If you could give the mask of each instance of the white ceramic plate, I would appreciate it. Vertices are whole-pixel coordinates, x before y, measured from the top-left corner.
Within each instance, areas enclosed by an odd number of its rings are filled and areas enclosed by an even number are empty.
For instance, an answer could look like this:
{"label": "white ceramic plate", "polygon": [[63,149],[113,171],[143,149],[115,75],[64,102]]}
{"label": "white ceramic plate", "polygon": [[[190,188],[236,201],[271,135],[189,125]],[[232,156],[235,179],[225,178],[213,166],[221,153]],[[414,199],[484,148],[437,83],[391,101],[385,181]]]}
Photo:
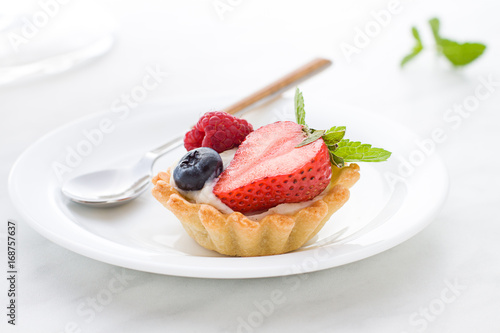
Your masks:
{"label": "white ceramic plate", "polygon": [[[393,155],[388,163],[361,163],[361,180],[351,189],[351,198],[341,210],[337,212],[319,233],[301,249],[288,254],[262,257],[242,258],[225,257],[201,247],[188,236],[176,218],[156,201],[148,191],[135,201],[120,207],[94,209],[71,203],[60,194],[60,186],[63,179],[96,169],[132,164],[146,151],[161,144],[196,121],[201,112],[221,106],[212,102],[190,103],[189,107],[180,103],[164,103],[144,105],[125,114],[125,110],[91,115],[62,127],[44,136],[21,155],[13,167],[9,180],[9,189],[13,203],[31,226],[48,239],[75,252],[105,262],[133,269],[163,274],[207,278],[247,278],[280,276],[326,269],[352,262],[380,253],[410,238],[432,221],[445,198],[448,186],[447,172],[439,157],[417,152],[415,143],[418,138],[407,128],[373,113],[326,101],[307,99],[307,121],[312,128],[346,124],[348,138],[365,141],[392,151]],[[256,127],[273,121],[291,118],[293,102],[289,99],[281,99],[270,105],[253,111],[246,116]],[[411,168],[399,166],[402,158],[408,160],[409,155],[413,164],[418,164],[410,175],[403,175],[403,180],[392,185],[386,180],[387,175],[394,176]],[[184,152],[180,149],[156,161],[155,172],[165,169]],[[102,139],[96,130],[101,122],[108,122],[108,133],[102,132]],[[62,175],[62,180],[57,176],[56,165]],[[72,152],[79,152],[79,158]]]}

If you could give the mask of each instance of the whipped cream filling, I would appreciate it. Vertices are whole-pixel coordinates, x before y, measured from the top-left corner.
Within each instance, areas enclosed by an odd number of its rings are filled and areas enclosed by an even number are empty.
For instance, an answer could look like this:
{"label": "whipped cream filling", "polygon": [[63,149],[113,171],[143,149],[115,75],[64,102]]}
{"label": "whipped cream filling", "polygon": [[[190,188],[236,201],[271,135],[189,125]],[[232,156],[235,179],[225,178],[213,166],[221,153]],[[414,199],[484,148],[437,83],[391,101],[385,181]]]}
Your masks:
{"label": "whipped cream filling", "polygon": [[[186,191],[182,190],[177,187],[173,178],[173,171],[179,162],[177,160],[171,168],[172,172],[171,171],[170,185],[176,189],[181,194],[192,202],[199,204],[209,204],[216,208],[225,214],[230,214],[234,212],[231,208],[224,204],[220,199],[216,197],[213,191],[218,178],[209,179],[201,190],[195,191]],[[243,214],[251,220],[256,221],[260,220],[266,216],[272,214],[279,214],[288,215],[293,214],[302,209],[310,205],[310,204],[323,198],[328,189],[328,186],[321,194],[311,200],[297,203],[285,203],[281,204],[262,212],[247,214]],[[223,162],[223,170],[225,170],[233,159],[237,149],[236,148],[219,153]]]}

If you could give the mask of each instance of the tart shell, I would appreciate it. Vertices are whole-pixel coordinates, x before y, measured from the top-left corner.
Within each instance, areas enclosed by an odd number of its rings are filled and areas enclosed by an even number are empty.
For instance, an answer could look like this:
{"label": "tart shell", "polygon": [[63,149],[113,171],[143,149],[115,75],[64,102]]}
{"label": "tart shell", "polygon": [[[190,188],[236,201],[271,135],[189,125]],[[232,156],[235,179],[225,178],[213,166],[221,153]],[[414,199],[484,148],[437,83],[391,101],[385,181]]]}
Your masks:
{"label": "tart shell", "polygon": [[270,214],[258,221],[251,220],[241,213],[235,212],[228,214],[223,213],[211,205],[193,203],[183,197],[170,183],[170,170],[158,173],[152,180],[154,187],[152,191],[153,196],[179,219],[187,233],[201,246],[225,255],[248,257],[280,254],[292,251],[299,248],[316,235],[333,213],[342,207],[349,198],[349,188],[353,186],[359,178],[359,166],[354,163],[340,169],[332,166],[332,179],[321,199],[314,201],[308,206],[292,214]]}

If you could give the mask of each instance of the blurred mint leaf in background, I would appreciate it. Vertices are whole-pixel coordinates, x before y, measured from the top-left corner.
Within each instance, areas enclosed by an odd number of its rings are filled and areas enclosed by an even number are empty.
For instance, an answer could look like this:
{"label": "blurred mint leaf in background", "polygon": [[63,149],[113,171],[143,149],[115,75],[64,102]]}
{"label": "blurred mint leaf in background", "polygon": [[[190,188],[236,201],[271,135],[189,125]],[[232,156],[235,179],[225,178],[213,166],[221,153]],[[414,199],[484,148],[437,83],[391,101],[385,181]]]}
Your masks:
{"label": "blurred mint leaf in background", "polygon": [[[456,67],[464,66],[472,62],[482,55],[486,48],[486,45],[479,43],[473,43],[469,42],[461,43],[444,38],[441,37],[440,32],[440,20],[437,18],[431,18],[429,22],[436,44],[437,52],[443,55]],[[420,53],[423,47],[418,31],[414,26],[412,29],[412,33],[417,43],[410,54],[404,57],[401,62],[402,67]]]}
{"label": "blurred mint leaf in background", "polygon": [[419,33],[416,27],[412,27],[412,33],[416,41],[416,44],[412,50],[412,52],[406,56],[405,56],[401,62],[402,67],[409,61],[419,54],[423,48],[423,47]]}
{"label": "blurred mint leaf in background", "polygon": [[430,24],[433,35],[437,43],[439,44],[440,37],[439,33],[440,27],[440,23],[439,19],[435,18],[433,18],[429,20],[429,24]]}
{"label": "blurred mint leaf in background", "polygon": [[460,44],[460,43],[445,39],[441,39],[440,45],[442,54],[455,66],[462,66],[466,65],[470,63],[479,57],[483,53],[486,48],[485,44],[477,43],[466,43]]}
{"label": "blurred mint leaf in background", "polygon": [[429,21],[437,46],[438,51],[442,53],[454,66],[464,66],[470,63],[479,57],[483,53],[486,48],[485,44],[477,43],[460,43],[447,39],[442,38],[439,31],[440,29],[440,22],[438,18],[434,18]]}

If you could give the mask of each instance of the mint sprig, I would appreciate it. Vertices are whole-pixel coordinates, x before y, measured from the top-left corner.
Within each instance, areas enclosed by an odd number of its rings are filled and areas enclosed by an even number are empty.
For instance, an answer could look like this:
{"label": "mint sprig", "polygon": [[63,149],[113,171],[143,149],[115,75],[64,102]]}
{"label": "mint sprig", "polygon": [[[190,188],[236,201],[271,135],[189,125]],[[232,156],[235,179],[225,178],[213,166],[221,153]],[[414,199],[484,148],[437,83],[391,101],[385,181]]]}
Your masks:
{"label": "mint sprig", "polygon": [[305,132],[308,134],[306,138],[299,144],[295,147],[301,147],[313,142],[320,138],[324,135],[325,131],[323,130],[314,130],[312,129],[308,131],[310,132]]}
{"label": "mint sprig", "polygon": [[413,35],[416,42],[416,44],[413,48],[410,54],[407,55],[402,59],[401,64],[402,67],[408,62],[411,60],[423,50],[423,45],[421,40],[420,35],[416,27],[412,27],[412,35]]}
{"label": "mint sprig", "polygon": [[307,126],[305,122],[305,108],[304,99],[302,94],[298,88],[297,87],[294,99],[294,109],[296,110],[295,114],[296,118],[296,122],[300,125],[302,125]]}
{"label": "mint sprig", "polygon": [[[486,45],[479,43],[470,43],[472,42],[461,43],[441,37],[440,32],[440,22],[438,18],[433,18],[428,21],[436,43],[436,48],[438,53],[444,56],[456,67],[464,66],[472,62],[482,55],[486,48]],[[412,26],[412,33],[417,42],[411,53],[404,57],[400,65],[403,66],[411,60],[424,48],[418,32],[416,28]]]}
{"label": "mint sprig", "polygon": [[440,26],[440,22],[438,18],[433,18],[428,21],[435,40],[439,45],[439,41],[441,38],[439,34]]}
{"label": "mint sprig", "polygon": [[325,132],[323,136],[323,139],[328,146],[332,146],[336,144],[342,140],[345,134],[346,128],[345,126],[334,126]]}
{"label": "mint sprig", "polygon": [[434,18],[429,21],[437,46],[438,51],[442,54],[455,66],[464,66],[470,63],[482,55],[486,47],[484,44],[478,43],[461,43],[440,37],[440,22],[438,18]]}
{"label": "mint sprig", "polygon": [[298,124],[303,125],[303,130],[306,134],[306,138],[299,144],[295,147],[301,147],[316,141],[321,137],[329,149],[330,160],[332,164],[340,168],[344,166],[346,162],[380,162],[385,161],[391,156],[391,152],[385,150],[381,148],[375,148],[368,144],[363,144],[357,141],[351,141],[347,139],[343,139],[346,131],[346,126],[334,126],[327,130],[316,130],[308,127],[305,121],[305,112],[303,95],[297,87],[294,100],[296,120]]}
{"label": "mint sprig", "polygon": [[391,153],[381,148],[377,148],[373,147],[369,144],[363,144],[358,141],[351,141],[346,139],[339,142],[338,147],[335,152],[336,155],[343,158],[347,162],[377,162],[386,161],[391,155]]}

